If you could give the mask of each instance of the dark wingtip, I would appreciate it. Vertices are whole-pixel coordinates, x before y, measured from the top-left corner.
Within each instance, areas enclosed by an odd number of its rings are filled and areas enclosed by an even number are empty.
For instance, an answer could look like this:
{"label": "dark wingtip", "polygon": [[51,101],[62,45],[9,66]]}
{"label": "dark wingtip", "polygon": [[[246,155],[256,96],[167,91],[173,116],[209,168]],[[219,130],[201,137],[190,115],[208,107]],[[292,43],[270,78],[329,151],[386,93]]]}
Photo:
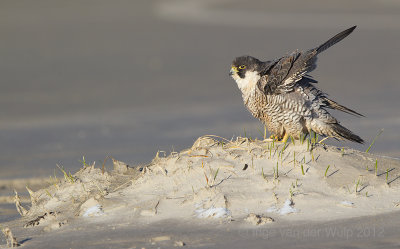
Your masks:
{"label": "dark wingtip", "polygon": [[344,112],[352,115],[353,115],[353,116],[361,118],[361,117],[365,117],[365,115],[359,113],[351,109],[349,109],[349,112],[345,112],[347,111]]}
{"label": "dark wingtip", "polygon": [[357,117],[365,117],[364,115],[357,112],[351,109],[339,104],[333,100],[329,99],[328,97],[324,97],[325,99],[325,104],[326,104],[328,108],[339,110],[349,114],[353,115]]}
{"label": "dark wingtip", "polygon": [[354,31],[354,29],[358,26],[354,26],[352,27],[347,29],[339,33],[330,39],[326,42],[315,49],[317,53],[318,54],[324,51],[335,44],[342,40]]}
{"label": "dark wingtip", "polygon": [[362,144],[364,144],[365,141],[360,137],[359,136],[352,133],[351,134],[347,134],[343,137],[346,139],[350,141]]}
{"label": "dark wingtip", "polygon": [[356,29],[357,25],[356,25],[354,26],[353,26],[347,29],[346,31],[348,31],[350,33],[354,31]]}
{"label": "dark wingtip", "polygon": [[337,109],[346,113],[354,116],[357,117],[362,118],[360,117],[365,117],[364,115],[357,112],[351,109],[344,107],[344,109],[341,109],[337,108]]}
{"label": "dark wingtip", "polygon": [[355,142],[362,144],[364,144],[364,140],[360,137],[357,135],[356,135],[346,128],[341,125],[337,123],[338,124],[334,124],[333,127],[334,131],[342,138],[350,141]]}
{"label": "dark wingtip", "polygon": [[357,138],[354,140],[350,140],[361,144],[362,144],[366,143],[365,142],[363,139],[356,135],[353,135]]}

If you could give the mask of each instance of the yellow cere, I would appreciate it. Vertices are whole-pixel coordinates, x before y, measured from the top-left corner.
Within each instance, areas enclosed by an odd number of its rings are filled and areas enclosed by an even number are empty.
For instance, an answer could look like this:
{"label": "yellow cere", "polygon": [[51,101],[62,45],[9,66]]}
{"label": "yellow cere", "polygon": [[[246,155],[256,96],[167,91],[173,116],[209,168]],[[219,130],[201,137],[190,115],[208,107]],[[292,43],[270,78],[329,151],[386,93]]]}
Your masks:
{"label": "yellow cere", "polygon": [[235,72],[238,72],[238,68],[234,66],[232,66],[232,70]]}

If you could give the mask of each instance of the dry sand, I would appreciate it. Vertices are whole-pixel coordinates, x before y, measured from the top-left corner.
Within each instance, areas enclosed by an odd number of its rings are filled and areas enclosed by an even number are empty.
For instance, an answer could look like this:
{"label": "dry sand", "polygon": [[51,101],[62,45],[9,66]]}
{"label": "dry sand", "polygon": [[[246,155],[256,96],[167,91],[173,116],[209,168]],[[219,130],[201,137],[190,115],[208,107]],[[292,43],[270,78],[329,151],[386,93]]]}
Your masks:
{"label": "dry sand", "polygon": [[[345,239],[349,242],[361,233],[361,244],[377,238],[388,238],[389,231],[378,225],[379,217],[391,218],[387,213],[398,215],[400,200],[399,160],[372,155],[347,148],[342,149],[322,144],[309,145],[308,141],[283,144],[278,142],[252,140],[238,137],[234,142],[211,135],[199,138],[190,149],[167,155],[160,151],[149,165],[129,166],[112,158],[114,169],[110,171],[94,165],[85,167],[72,176],[67,171],[64,179],[52,179],[48,186],[31,194],[31,206],[20,207],[23,218],[1,225],[9,228],[20,243],[29,248],[48,247],[95,248],[148,248],[185,246],[190,247],[211,247],[224,244],[239,248],[239,241],[247,241],[255,247],[263,247],[263,241],[257,243],[257,238],[262,240],[279,236],[283,244],[294,238],[303,239],[312,237],[316,241],[329,242],[330,229],[337,228],[330,239]],[[361,219],[357,224],[367,224],[363,230],[358,227],[342,226],[355,219]],[[269,245],[281,245],[275,240]],[[391,245],[398,243],[396,239]]]}

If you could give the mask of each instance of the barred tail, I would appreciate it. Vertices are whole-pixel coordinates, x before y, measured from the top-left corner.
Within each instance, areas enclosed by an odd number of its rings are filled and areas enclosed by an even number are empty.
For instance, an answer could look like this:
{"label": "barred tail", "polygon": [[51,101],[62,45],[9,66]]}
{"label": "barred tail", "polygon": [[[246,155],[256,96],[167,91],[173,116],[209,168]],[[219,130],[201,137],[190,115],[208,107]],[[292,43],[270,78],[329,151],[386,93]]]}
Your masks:
{"label": "barred tail", "polygon": [[331,127],[338,137],[339,138],[346,139],[350,141],[355,142],[362,144],[364,143],[364,140],[358,136],[353,133],[349,130],[341,125],[337,123],[335,124],[331,124]]}

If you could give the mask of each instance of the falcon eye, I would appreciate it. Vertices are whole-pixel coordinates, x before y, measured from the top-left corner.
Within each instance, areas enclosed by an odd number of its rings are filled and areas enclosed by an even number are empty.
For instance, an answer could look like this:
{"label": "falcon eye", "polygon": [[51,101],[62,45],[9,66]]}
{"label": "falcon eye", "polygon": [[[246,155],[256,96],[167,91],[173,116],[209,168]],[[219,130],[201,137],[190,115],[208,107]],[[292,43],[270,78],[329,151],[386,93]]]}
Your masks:
{"label": "falcon eye", "polygon": [[239,65],[239,69],[245,69],[247,67],[245,65],[241,65],[240,67]]}

